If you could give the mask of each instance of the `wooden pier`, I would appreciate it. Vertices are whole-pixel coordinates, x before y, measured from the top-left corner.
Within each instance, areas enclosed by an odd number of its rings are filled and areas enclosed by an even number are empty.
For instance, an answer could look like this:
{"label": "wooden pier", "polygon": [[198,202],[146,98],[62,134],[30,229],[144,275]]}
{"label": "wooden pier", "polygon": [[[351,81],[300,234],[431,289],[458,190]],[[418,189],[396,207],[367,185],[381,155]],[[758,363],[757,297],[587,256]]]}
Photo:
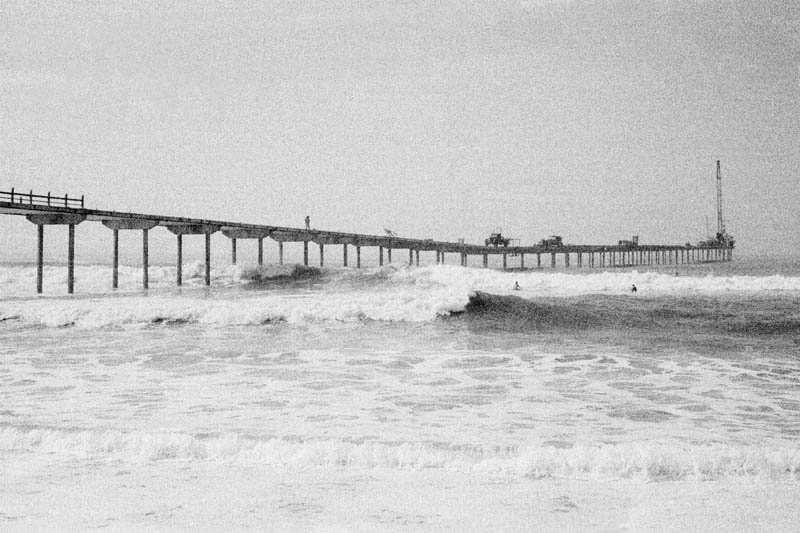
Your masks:
{"label": "wooden pier", "polygon": [[408,250],[408,263],[419,265],[420,252],[435,252],[436,264],[445,263],[445,254],[458,254],[461,266],[467,266],[469,256],[481,256],[483,266],[488,267],[490,255],[502,255],[503,269],[507,268],[509,255],[519,257],[521,268],[526,268],[525,258],[535,256],[535,268],[542,268],[542,255],[554,269],[559,255],[565,268],[570,266],[573,257],[577,267],[602,268],[630,266],[670,265],[732,260],[733,245],[725,242],[706,241],[696,245],[652,245],[633,243],[617,245],[574,245],[492,246],[390,236],[361,234],[312,229],[101,210],[84,208],[84,197],[54,196],[0,190],[0,214],[21,215],[37,226],[37,292],[42,293],[43,278],[44,225],[68,225],[68,293],[74,292],[74,252],[75,226],[86,221],[99,222],[113,231],[112,288],[118,288],[119,230],[137,230],[142,232],[143,287],[148,289],[148,231],[163,226],[177,237],[177,286],[182,284],[182,247],[184,235],[203,235],[205,240],[205,285],[211,284],[211,234],[220,232],[231,240],[231,261],[237,262],[236,245],[238,239],[258,239],[258,265],[263,264],[263,239],[269,238],[277,242],[279,262],[283,263],[284,242],[302,243],[304,264],[308,265],[308,248],[311,241],[319,247],[320,267],[325,265],[325,246],[342,246],[342,264],[349,267],[348,246],[355,247],[356,269],[361,267],[361,247],[377,248],[378,265],[383,266],[385,249],[387,260],[392,263],[392,250]]}

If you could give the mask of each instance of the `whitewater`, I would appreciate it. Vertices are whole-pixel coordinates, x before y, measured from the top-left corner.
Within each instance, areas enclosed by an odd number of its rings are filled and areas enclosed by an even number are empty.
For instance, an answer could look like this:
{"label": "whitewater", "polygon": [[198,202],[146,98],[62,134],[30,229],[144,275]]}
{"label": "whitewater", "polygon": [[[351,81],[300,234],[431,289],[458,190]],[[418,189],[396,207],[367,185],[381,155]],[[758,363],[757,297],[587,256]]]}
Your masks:
{"label": "whitewater", "polygon": [[446,265],[373,267],[361,269],[237,265],[213,269],[211,289],[204,286],[202,263],[184,265],[185,286],[174,287],[174,266],[150,267],[150,291],[140,291],[141,268],[120,267],[120,290],[111,291],[108,265],[77,265],[75,296],[66,295],[64,265],[45,265],[45,296],[35,295],[35,265],[0,263],[0,529],[11,531],[67,529],[349,531],[402,530],[795,530],[800,516],[800,264],[788,262],[777,268],[740,260],[728,263],[639,268],[504,271]]}

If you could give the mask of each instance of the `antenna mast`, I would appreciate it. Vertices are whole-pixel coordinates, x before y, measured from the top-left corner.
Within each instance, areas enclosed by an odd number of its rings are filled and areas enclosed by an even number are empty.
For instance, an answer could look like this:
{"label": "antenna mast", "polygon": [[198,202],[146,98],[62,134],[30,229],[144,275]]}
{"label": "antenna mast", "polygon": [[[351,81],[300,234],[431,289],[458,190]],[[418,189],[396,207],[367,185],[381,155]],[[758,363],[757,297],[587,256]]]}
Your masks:
{"label": "antenna mast", "polygon": [[718,238],[725,235],[725,230],[722,213],[722,178],[721,173],[720,160],[717,160],[716,174],[717,190],[717,232]]}

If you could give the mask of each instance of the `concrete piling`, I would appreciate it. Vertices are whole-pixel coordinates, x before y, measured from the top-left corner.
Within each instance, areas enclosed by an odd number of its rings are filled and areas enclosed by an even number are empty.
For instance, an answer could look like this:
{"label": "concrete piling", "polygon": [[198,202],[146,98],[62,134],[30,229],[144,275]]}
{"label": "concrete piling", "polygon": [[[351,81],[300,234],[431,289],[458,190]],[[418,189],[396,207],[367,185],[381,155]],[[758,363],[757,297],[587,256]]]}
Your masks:
{"label": "concrete piling", "polygon": [[112,289],[118,289],[118,277],[119,255],[119,229],[112,229],[113,237],[113,255],[112,278]]}
{"label": "concrete piling", "polygon": [[68,293],[71,294],[74,292],[74,255],[75,233],[75,224],[69,224],[68,227]]}
{"label": "concrete piling", "polygon": [[211,277],[211,233],[206,231],[205,236],[205,285],[210,287]]}
{"label": "concrete piling", "polygon": [[143,288],[148,290],[149,286],[149,277],[148,273],[149,269],[149,261],[148,238],[148,229],[142,229],[143,237],[142,246],[143,254],[142,258],[143,268]]}
{"label": "concrete piling", "polygon": [[177,240],[177,285],[180,286],[182,285],[182,234],[176,234]]}
{"label": "concrete piling", "polygon": [[38,243],[37,248],[37,293],[41,294],[43,291],[43,260],[44,238],[44,224],[37,224]]}

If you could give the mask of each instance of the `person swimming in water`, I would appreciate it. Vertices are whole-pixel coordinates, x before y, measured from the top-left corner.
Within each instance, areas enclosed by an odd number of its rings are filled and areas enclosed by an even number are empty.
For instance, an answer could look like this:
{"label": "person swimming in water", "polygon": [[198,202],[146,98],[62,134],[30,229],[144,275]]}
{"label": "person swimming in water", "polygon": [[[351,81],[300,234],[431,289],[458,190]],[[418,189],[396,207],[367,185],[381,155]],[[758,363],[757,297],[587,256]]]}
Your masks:
{"label": "person swimming in water", "polygon": [[521,290],[521,288],[518,282],[515,281],[514,290]]}
{"label": "person swimming in water", "polygon": [[635,284],[633,284],[631,288],[631,292],[634,293],[636,293],[638,289],[637,288]]}

